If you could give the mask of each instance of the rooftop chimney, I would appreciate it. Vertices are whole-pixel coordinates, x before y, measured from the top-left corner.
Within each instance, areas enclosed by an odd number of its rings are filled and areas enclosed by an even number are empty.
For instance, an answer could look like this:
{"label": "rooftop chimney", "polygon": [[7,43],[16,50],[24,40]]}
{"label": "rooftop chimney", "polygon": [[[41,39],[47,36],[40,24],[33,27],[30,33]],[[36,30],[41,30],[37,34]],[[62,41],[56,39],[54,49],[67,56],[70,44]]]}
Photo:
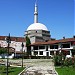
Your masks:
{"label": "rooftop chimney", "polygon": [[75,35],[72,37],[75,38]]}
{"label": "rooftop chimney", "polygon": [[65,36],[62,38],[65,39]]}

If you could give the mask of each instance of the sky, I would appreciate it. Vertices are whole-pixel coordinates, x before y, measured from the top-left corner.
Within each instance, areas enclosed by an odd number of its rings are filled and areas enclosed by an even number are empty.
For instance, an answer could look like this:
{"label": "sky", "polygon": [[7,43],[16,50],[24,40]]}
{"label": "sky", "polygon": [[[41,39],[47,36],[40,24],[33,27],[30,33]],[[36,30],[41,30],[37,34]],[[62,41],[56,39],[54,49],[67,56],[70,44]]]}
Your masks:
{"label": "sky", "polygon": [[[65,38],[70,38],[74,36],[75,34],[75,19],[74,21],[75,14],[74,16],[75,7],[74,9],[75,5],[74,7],[75,0],[38,0],[38,21],[46,26],[50,32],[52,38],[60,39],[64,37],[65,35]],[[34,21],[34,9],[35,1],[37,0],[0,0],[0,36],[8,36],[9,32],[11,36],[22,37],[24,37],[24,34],[30,24],[31,25]]]}

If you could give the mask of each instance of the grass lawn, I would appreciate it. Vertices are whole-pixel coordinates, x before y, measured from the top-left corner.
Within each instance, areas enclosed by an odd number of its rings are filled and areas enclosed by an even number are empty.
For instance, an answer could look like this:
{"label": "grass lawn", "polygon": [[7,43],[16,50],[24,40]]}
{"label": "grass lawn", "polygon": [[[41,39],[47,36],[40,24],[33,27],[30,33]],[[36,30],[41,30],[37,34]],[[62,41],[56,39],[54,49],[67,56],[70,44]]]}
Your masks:
{"label": "grass lawn", "polygon": [[[9,67],[8,73],[9,72],[8,74],[11,75],[17,75],[25,68],[19,67]],[[4,66],[0,66],[0,75],[6,75],[6,67]]]}
{"label": "grass lawn", "polygon": [[75,68],[71,67],[65,67],[61,68],[56,68],[56,72],[57,71],[59,75],[75,75]]}

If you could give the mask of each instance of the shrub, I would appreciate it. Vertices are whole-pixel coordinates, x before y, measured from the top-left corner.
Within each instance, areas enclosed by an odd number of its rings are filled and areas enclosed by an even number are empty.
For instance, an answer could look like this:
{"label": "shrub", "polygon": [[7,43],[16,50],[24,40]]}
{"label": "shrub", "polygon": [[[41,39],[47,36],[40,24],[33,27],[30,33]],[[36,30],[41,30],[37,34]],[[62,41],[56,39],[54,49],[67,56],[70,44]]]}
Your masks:
{"label": "shrub", "polygon": [[55,66],[63,66],[64,64],[65,56],[61,54],[57,55],[55,55],[54,58],[54,62]]}
{"label": "shrub", "polygon": [[58,55],[54,56],[54,62],[55,66],[60,66],[62,63],[62,56]]}
{"label": "shrub", "polygon": [[[58,56],[55,57],[56,61],[55,59],[55,65],[58,66],[68,66],[66,67],[73,66],[75,69],[75,58],[66,58],[62,60],[60,56],[56,57]],[[62,56],[62,58],[63,58],[63,57]]]}
{"label": "shrub", "polygon": [[70,67],[68,66],[73,66],[74,69],[75,67],[75,57],[71,58],[65,58],[65,56],[61,54],[57,55],[55,55],[54,58],[54,65],[57,66],[65,66]]}

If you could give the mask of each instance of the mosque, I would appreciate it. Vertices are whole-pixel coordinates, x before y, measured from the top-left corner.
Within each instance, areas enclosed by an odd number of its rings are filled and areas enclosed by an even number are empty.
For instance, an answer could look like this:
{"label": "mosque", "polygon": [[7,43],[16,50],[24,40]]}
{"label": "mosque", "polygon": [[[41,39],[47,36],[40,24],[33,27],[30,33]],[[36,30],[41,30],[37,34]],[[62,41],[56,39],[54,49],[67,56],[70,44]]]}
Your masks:
{"label": "mosque", "polygon": [[[63,39],[57,40],[56,40],[52,38],[51,37],[50,31],[48,31],[47,27],[43,24],[38,22],[38,8],[37,3],[35,3],[34,18],[34,23],[29,26],[25,32],[25,37],[28,36],[31,42],[31,46],[30,44],[31,48],[31,51],[30,49],[31,53],[31,56],[36,56],[34,55],[39,56],[50,56],[50,57],[55,54],[58,54],[59,52],[63,52],[61,53],[71,56],[75,55],[75,36],[72,38],[67,38],[63,37]],[[11,35],[11,40],[9,52],[11,54],[10,58],[13,58],[15,56],[20,57],[22,54],[22,45],[21,47],[22,43],[22,41],[24,45],[23,50],[26,54],[27,50],[26,45],[26,38],[20,37],[12,37]],[[7,36],[0,36],[0,48],[7,48],[7,44],[6,40],[5,40]],[[2,55],[1,53],[0,58],[7,56],[6,55]]]}
{"label": "mosque", "polygon": [[50,31],[48,31],[47,27],[43,24],[38,22],[38,7],[36,3],[35,2],[35,6],[34,17],[34,23],[30,25],[27,29],[27,31],[25,31],[25,35],[29,37],[31,42],[31,43],[40,42],[44,42],[50,40]]}

